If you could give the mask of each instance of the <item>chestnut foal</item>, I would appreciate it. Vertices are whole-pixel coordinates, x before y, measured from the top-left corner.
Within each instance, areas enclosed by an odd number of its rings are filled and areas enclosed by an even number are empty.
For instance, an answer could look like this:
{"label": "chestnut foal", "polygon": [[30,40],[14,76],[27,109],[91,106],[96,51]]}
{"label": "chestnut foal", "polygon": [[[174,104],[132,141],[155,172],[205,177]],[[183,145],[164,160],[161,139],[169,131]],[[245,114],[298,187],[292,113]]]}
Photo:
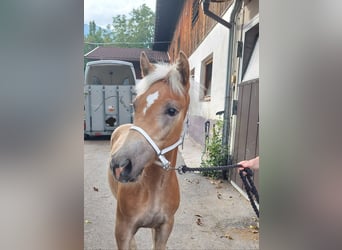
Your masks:
{"label": "chestnut foal", "polygon": [[153,249],[166,249],[166,244],[174,224],[174,215],[179,206],[180,198],[179,188],[176,171],[170,169],[175,167],[178,147],[181,143],[181,135],[190,100],[189,93],[189,63],[184,53],[180,52],[176,61],[173,65],[151,64],[143,51],[140,58],[141,71],[144,77],[137,85],[137,96],[133,104],[135,112],[133,124],[126,124],[119,127],[113,132],[111,139],[111,155],[108,173],[110,187],[117,200],[115,235],[118,249],[136,249],[134,236],[138,229],[142,227],[152,228]]}

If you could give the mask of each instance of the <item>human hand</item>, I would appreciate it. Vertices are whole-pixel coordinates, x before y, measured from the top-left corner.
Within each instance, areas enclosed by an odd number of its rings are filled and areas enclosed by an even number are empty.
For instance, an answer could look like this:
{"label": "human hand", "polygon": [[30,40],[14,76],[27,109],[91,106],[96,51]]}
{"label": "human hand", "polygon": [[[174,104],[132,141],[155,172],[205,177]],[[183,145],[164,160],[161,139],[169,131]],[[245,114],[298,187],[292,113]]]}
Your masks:
{"label": "human hand", "polygon": [[253,170],[258,170],[259,168],[259,156],[256,156],[258,157],[252,159],[239,162],[238,165],[241,165],[241,167],[239,167],[239,170],[243,170],[245,168],[249,168]]}

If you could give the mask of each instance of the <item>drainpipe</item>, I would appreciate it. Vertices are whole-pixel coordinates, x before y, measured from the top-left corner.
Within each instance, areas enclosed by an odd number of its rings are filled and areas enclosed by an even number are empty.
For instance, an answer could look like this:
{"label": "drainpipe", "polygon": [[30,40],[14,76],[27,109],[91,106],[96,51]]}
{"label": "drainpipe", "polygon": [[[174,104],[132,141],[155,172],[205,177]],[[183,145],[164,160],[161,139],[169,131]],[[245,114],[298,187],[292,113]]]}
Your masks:
{"label": "drainpipe", "polygon": [[231,25],[233,24],[229,23],[209,10],[210,0],[205,0],[201,3],[203,4],[203,8],[204,14],[210,17],[216,21],[223,25],[229,29],[233,26]]}
{"label": "drainpipe", "polygon": [[230,22],[232,26],[229,33],[229,45],[228,49],[227,70],[226,82],[225,103],[224,112],[223,133],[223,139],[222,143],[224,146],[228,146],[230,131],[230,114],[231,104],[230,106],[231,98],[231,80],[232,70],[233,52],[235,33],[235,26],[237,15],[239,12],[242,6],[242,1],[244,0],[236,0],[230,18]]}
{"label": "drainpipe", "polygon": [[237,15],[241,8],[243,0],[235,0],[235,4],[230,17],[230,23],[224,20],[219,16],[209,10],[210,0],[202,0],[204,14],[212,18],[226,27],[230,29],[229,36],[229,44],[228,51],[227,68],[226,83],[225,102],[224,113],[222,146],[228,146],[229,139],[230,121],[230,116],[231,86],[231,80],[232,68],[234,40],[235,34],[235,24]]}

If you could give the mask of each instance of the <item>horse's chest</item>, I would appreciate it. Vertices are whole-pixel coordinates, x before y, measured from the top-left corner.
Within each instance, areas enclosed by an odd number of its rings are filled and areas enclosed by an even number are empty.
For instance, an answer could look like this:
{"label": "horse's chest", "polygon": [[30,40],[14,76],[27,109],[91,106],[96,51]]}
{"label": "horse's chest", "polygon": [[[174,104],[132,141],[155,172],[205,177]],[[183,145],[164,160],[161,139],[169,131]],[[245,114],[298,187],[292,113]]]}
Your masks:
{"label": "horse's chest", "polygon": [[167,217],[167,214],[161,210],[149,210],[151,211],[146,211],[141,217],[140,223],[139,223],[141,227],[155,227],[164,223]]}
{"label": "horse's chest", "polygon": [[169,202],[163,199],[153,198],[144,208],[143,212],[140,216],[140,220],[142,228],[143,227],[154,227],[164,223],[172,214],[173,217],[173,209],[170,210],[171,207]]}
{"label": "horse's chest", "polygon": [[[164,223],[173,217],[179,205],[179,193],[178,186],[174,187],[168,182],[166,183],[165,179],[161,179],[164,181],[153,182],[154,186],[150,186],[142,185],[134,189],[134,191],[125,189],[126,192],[122,192],[118,202],[118,207],[121,214],[125,217],[130,220],[138,227],[156,227]],[[123,197],[123,193],[128,194]]]}

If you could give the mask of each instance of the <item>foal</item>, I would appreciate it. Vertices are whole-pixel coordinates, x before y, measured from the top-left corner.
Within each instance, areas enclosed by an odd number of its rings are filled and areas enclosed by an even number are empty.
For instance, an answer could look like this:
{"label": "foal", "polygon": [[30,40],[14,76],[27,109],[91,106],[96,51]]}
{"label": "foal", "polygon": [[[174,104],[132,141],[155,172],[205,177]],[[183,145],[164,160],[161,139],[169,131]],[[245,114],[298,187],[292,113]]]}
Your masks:
{"label": "foal", "polygon": [[180,198],[179,187],[176,172],[168,168],[175,167],[177,155],[177,148],[179,144],[183,126],[190,100],[189,93],[189,63],[184,53],[180,52],[174,65],[165,65],[151,64],[143,51],[140,58],[141,71],[144,77],[137,86],[137,96],[133,104],[135,112],[134,117],[134,124],[126,124],[119,127],[113,132],[111,139],[111,156],[108,174],[110,187],[117,200],[115,235],[118,249],[136,249],[134,235],[140,227],[152,228],[153,249],[166,249],[166,244],[174,224],[174,215],[179,206]]}

